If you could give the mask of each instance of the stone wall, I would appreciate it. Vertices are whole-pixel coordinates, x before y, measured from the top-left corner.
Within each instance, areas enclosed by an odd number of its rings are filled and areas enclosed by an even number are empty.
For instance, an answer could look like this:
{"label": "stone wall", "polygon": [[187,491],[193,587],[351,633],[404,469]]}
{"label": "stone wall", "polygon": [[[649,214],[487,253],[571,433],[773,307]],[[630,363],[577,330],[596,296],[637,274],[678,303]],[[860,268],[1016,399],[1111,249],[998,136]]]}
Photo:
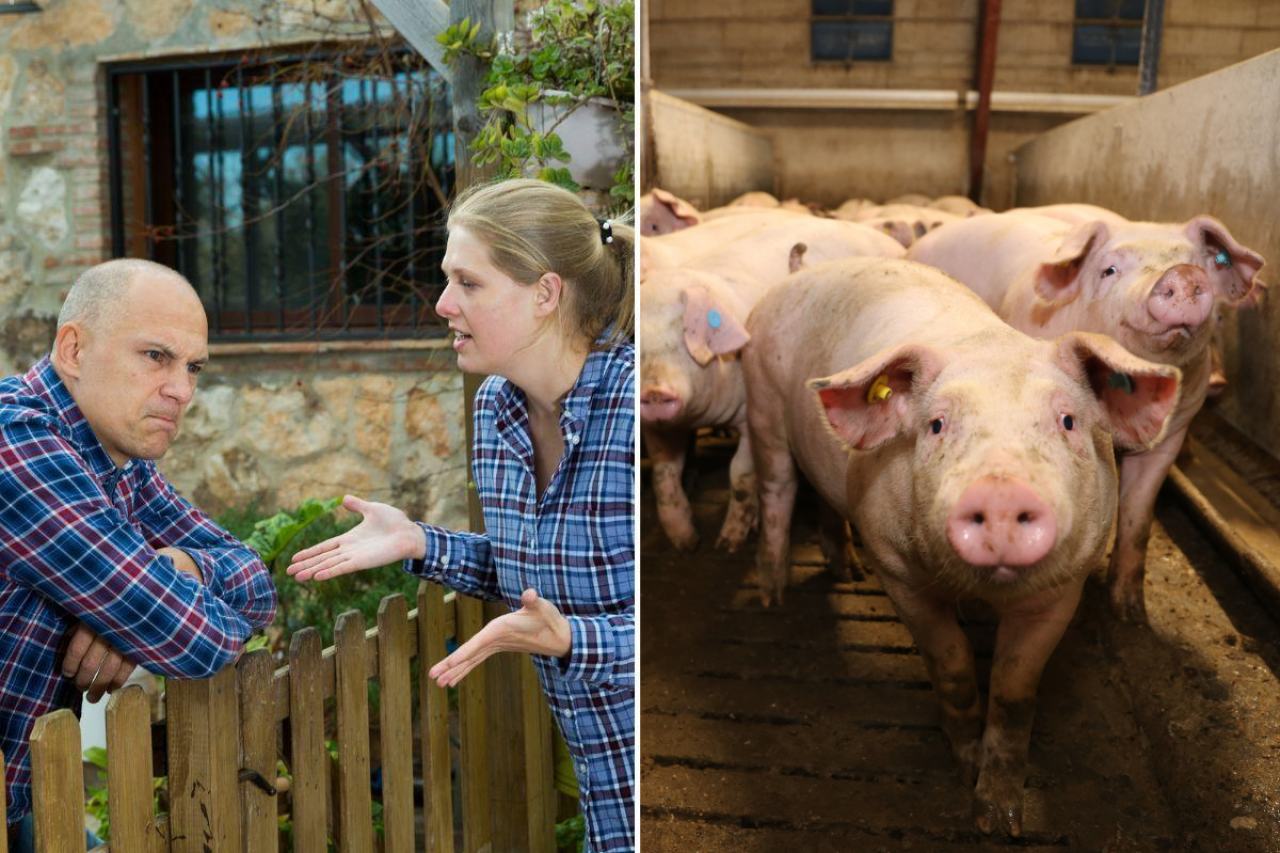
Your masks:
{"label": "stone wall", "polygon": [[[232,53],[270,45],[304,43],[335,31],[333,21],[351,16],[344,0],[43,0],[41,12],[0,16],[0,376],[19,372],[48,350],[61,299],[79,271],[110,257],[105,63],[123,60]],[[265,509],[294,505],[302,499],[353,492],[396,503],[411,512],[454,527],[466,525],[464,410],[461,381],[450,350],[438,342],[386,342],[358,347],[278,345],[236,346],[215,344],[183,430],[162,465],[181,491],[212,512],[253,502]]]}

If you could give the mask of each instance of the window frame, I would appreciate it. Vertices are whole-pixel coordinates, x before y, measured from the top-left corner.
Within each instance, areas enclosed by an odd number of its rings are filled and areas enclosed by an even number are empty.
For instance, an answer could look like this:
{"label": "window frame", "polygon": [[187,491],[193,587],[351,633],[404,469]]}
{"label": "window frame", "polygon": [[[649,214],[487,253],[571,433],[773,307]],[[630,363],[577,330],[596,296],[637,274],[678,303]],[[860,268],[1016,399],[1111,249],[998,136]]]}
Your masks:
{"label": "window frame", "polygon": [[[288,200],[279,192],[284,162],[271,154],[276,180],[266,213],[256,206],[249,225],[223,226],[223,209],[211,203],[205,220],[214,233],[212,253],[213,281],[193,281],[210,311],[210,342],[230,343],[310,340],[409,339],[444,336],[447,326],[435,315],[433,305],[445,284],[438,265],[444,250],[443,203],[412,183],[396,213],[407,216],[409,226],[374,238],[373,288],[352,286],[352,274],[365,275],[348,256],[347,208],[372,199],[376,216],[379,187],[363,196],[363,174],[350,183],[349,130],[343,123],[344,112],[382,109],[377,77],[359,78],[360,100],[354,110],[330,81],[304,83],[307,119],[322,114],[325,127],[305,126],[303,147],[308,160],[307,200]],[[124,61],[105,65],[108,115],[108,178],[112,257],[148,257],[182,270],[192,268],[201,237],[191,231],[189,240],[174,236],[194,220],[183,221],[180,182],[194,179],[193,163],[183,163],[181,144],[200,136],[182,128],[180,75],[203,74],[205,80],[195,91],[229,87],[243,94],[259,85],[245,79],[251,73],[318,58],[316,53],[260,52],[250,60],[241,53],[213,53],[165,59]],[[303,287],[289,287],[291,272],[284,272],[283,257],[290,230],[284,227],[286,206],[303,204],[308,227],[329,228],[322,241],[326,254],[316,248],[315,230],[307,243],[307,271]],[[388,236],[401,236],[407,244],[407,286],[384,302],[383,273],[380,254]],[[213,162],[235,156],[235,146],[211,141],[236,119],[220,114],[205,118]],[[281,142],[280,93],[284,84],[271,82],[270,132]],[[452,138],[445,140],[446,175],[434,178],[446,199],[453,189]],[[442,83],[444,120],[433,120],[431,133],[452,132],[447,84]],[[244,269],[233,270],[226,254],[227,236],[235,231]],[[247,178],[247,137],[240,137],[241,189],[267,180]],[[149,90],[167,86],[171,102],[156,108]],[[228,284],[243,274],[235,304],[224,305]],[[166,192],[169,223],[158,223],[155,207]],[[141,119],[141,129],[122,129],[124,111]],[[415,157],[407,162],[410,176],[432,167]],[[271,257],[263,273],[258,243],[265,239]],[[312,105],[312,85],[320,86],[323,114]],[[240,109],[240,126],[263,112]],[[255,304],[255,295],[267,293],[277,305]],[[377,143],[377,122],[362,131]],[[318,160],[328,157],[323,176],[311,163]],[[316,196],[322,195],[325,214],[318,218]],[[420,253],[435,263],[417,262]],[[286,305],[301,298],[305,307]],[[374,97],[364,101],[366,84]],[[342,46],[332,48],[333,55],[342,55]],[[238,95],[237,105],[250,100]]]}
{"label": "window frame", "polygon": [[[810,63],[815,64],[826,64],[837,63],[848,65],[857,62],[894,62],[894,53],[895,5],[894,0],[888,0],[890,10],[885,14],[862,14],[854,12],[848,12],[839,15],[819,13],[815,8],[822,0],[810,0],[809,7]],[[887,27],[887,54],[883,56],[855,56],[851,54],[840,57],[819,57],[815,54],[819,26],[832,24],[843,24],[856,26],[862,24],[875,24]],[[848,7],[852,8],[858,0],[845,0]]]}

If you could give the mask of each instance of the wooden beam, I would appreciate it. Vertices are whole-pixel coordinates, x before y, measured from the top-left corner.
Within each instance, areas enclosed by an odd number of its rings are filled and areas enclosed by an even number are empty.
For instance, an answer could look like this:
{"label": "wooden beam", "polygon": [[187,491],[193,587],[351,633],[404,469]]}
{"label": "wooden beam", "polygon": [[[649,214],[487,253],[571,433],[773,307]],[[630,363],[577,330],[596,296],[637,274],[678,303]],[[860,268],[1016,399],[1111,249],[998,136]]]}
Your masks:
{"label": "wooden beam", "polygon": [[453,83],[453,72],[444,61],[444,47],[434,38],[446,30],[450,21],[449,6],[440,0],[372,0],[373,5],[389,20],[400,34],[449,82]]}

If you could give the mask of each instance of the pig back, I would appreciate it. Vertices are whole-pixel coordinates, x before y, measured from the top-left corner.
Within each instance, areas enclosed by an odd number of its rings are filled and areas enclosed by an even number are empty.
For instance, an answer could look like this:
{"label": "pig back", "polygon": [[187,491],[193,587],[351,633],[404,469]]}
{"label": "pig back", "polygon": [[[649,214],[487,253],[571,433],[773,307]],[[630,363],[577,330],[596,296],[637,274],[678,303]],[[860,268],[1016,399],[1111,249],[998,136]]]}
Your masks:
{"label": "pig back", "polygon": [[687,264],[689,268],[721,276],[739,282],[755,281],[760,287],[756,300],[790,274],[791,251],[798,243],[807,247],[803,257],[804,267],[815,266],[828,261],[853,257],[901,258],[906,252],[898,243],[888,236],[855,223],[811,217],[767,226],[701,255]]}
{"label": "pig back", "polygon": [[708,252],[715,251],[761,228],[798,219],[797,214],[779,210],[743,208],[743,214],[710,222],[706,222],[665,235],[640,237],[639,243],[643,270],[654,271],[682,265]]}
{"label": "pig back", "polygon": [[1052,257],[1071,226],[1059,220],[1028,213],[1005,213],[970,218],[948,223],[930,232],[912,245],[905,257],[938,269],[967,286],[995,311],[1000,312],[1012,291],[1025,285],[1027,270],[1037,268]]}
{"label": "pig back", "polygon": [[998,319],[972,291],[937,270],[905,260],[864,258],[833,261],[803,270],[787,278],[756,305],[747,326],[752,339],[743,356],[751,423],[766,423],[781,433],[801,469],[836,511],[847,514],[845,474],[848,453],[831,428],[813,391],[806,384],[810,379],[829,376],[856,365],[879,352],[902,343],[913,342],[952,352],[1000,341],[1027,340]]}

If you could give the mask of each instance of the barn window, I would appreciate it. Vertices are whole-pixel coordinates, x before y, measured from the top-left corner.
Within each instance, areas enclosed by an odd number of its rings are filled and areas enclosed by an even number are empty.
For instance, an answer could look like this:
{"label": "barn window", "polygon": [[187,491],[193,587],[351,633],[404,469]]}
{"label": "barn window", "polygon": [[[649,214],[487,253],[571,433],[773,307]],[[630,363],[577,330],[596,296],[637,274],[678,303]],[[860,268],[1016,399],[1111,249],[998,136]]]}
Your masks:
{"label": "barn window", "polygon": [[813,61],[892,60],[893,0],[812,0],[811,41],[811,57]]}
{"label": "barn window", "polygon": [[1145,9],[1145,0],[1076,0],[1076,5],[1072,61],[1076,64],[1139,65],[1142,28]]}
{"label": "barn window", "polygon": [[303,58],[247,59],[113,66],[108,71],[113,256],[147,257],[178,269],[194,284],[206,307],[212,338],[220,341],[333,337],[417,337],[443,331],[432,307],[443,285],[439,268],[444,244],[442,213],[453,178],[451,116],[446,83],[416,55],[396,55],[377,65],[311,55]]}

